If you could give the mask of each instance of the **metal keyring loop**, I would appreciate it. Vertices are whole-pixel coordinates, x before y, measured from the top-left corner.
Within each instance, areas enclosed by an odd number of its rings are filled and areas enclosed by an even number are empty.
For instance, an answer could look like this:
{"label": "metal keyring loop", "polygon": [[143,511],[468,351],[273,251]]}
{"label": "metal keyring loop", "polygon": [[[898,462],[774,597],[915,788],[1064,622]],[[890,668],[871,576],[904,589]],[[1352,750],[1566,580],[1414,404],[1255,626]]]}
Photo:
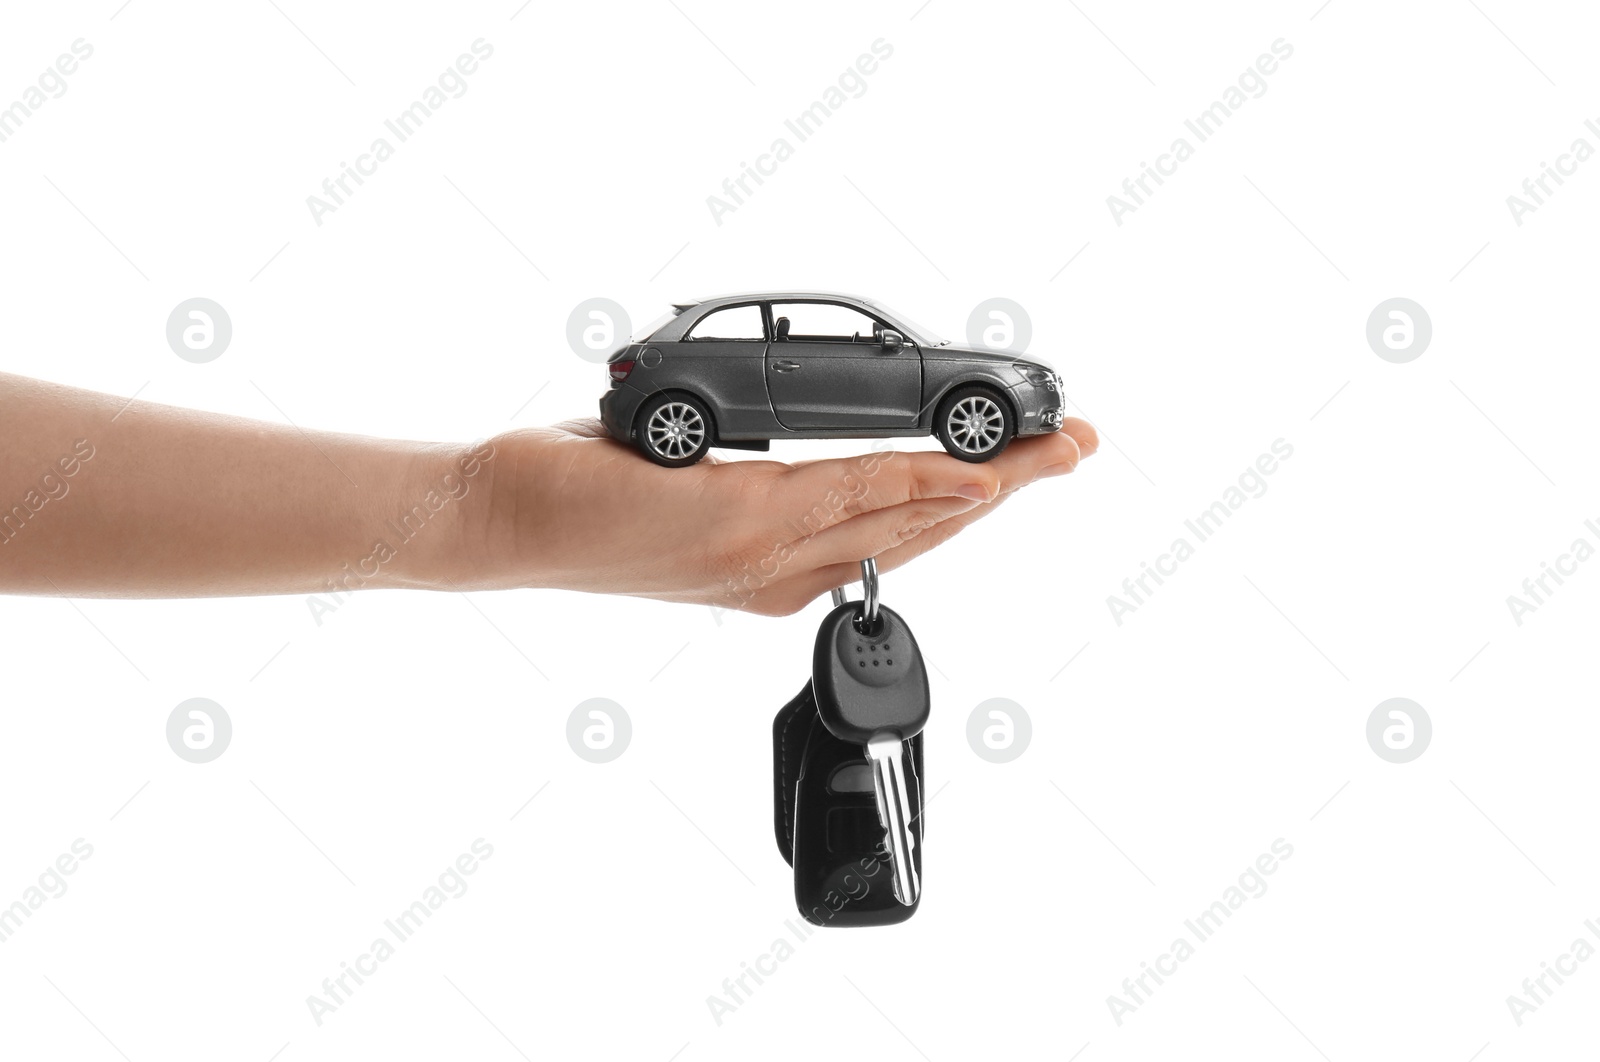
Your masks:
{"label": "metal keyring loop", "polygon": [[[877,622],[880,597],[879,576],[875,558],[868,558],[861,561],[862,581],[864,596],[862,602],[862,620],[866,623],[871,624]],[[831,590],[832,601],[836,607],[847,602],[843,586]]]}

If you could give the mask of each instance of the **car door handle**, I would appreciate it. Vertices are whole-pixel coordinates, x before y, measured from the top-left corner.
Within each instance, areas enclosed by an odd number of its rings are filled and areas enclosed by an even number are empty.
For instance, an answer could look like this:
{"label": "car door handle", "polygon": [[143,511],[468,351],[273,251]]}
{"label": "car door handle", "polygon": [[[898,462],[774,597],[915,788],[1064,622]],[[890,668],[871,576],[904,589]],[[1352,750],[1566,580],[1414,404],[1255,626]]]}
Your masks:
{"label": "car door handle", "polygon": [[780,373],[785,373],[798,370],[801,367],[799,362],[788,360],[779,360],[772,363],[773,370]]}

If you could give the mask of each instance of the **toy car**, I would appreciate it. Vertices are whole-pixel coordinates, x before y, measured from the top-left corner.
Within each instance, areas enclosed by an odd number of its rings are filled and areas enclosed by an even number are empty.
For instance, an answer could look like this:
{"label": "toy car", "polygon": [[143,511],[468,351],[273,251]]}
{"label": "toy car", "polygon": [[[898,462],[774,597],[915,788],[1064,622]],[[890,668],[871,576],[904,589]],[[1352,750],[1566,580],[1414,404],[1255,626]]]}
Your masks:
{"label": "toy car", "polygon": [[610,388],[600,400],[601,418],[608,432],[662,466],[681,467],[696,463],[711,446],[767,451],[773,438],[878,438],[935,435],[951,455],[968,462],[988,461],[1003,451],[1012,437],[1058,431],[1064,415],[1060,377],[1045,363],[1018,354],[956,347],[908,319],[868,299],[835,294],[792,292],[736,295],[674,305],[673,312],[641,330],[607,358]]}

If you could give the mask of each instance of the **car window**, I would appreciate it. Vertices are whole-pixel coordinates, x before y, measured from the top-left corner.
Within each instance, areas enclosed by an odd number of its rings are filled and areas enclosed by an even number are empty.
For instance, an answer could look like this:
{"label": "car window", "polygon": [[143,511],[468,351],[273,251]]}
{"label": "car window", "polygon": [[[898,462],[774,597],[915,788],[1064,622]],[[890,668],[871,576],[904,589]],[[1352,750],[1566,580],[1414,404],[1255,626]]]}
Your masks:
{"label": "car window", "polygon": [[763,321],[759,306],[747,305],[727,308],[712,312],[694,326],[688,338],[697,341],[763,341],[765,337]]}
{"label": "car window", "polygon": [[832,303],[789,303],[773,305],[772,309],[775,325],[781,317],[789,319],[788,342],[858,342],[871,343],[878,325],[871,317],[854,308]]}
{"label": "car window", "polygon": [[874,302],[875,309],[908,330],[912,340],[917,343],[935,347],[949,345],[950,341],[890,307]]}

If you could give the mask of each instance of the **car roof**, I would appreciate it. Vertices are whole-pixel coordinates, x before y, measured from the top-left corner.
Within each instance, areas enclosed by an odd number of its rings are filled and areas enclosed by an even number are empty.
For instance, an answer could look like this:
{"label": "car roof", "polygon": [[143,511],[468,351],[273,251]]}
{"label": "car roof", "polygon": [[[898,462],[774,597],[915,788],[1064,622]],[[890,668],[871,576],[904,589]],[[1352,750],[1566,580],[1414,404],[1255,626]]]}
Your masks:
{"label": "car roof", "polygon": [[755,301],[805,301],[809,300],[844,301],[867,305],[876,305],[872,299],[848,293],[824,291],[767,291],[726,294],[675,304],[686,309]]}
{"label": "car roof", "polygon": [[716,310],[726,307],[759,302],[791,302],[818,301],[850,303],[860,307],[870,307],[876,315],[882,316],[882,311],[873,300],[844,293],[816,291],[776,291],[772,292],[751,292],[723,295],[691,302],[673,304],[674,317],[653,332],[650,339],[661,342],[675,342],[681,340],[700,320]]}

